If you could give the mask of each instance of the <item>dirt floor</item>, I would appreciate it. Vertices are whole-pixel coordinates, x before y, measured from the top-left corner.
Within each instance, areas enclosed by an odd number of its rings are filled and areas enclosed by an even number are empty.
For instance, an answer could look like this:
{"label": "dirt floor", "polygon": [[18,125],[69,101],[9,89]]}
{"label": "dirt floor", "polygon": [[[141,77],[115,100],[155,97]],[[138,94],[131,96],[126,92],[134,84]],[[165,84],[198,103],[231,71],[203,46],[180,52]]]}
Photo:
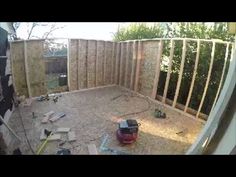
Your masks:
{"label": "dirt floor", "polygon": [[[34,100],[31,106],[17,108],[14,112],[9,124],[23,140],[19,147],[23,154],[32,154],[26,140],[21,122],[20,115],[22,117],[27,136],[32,147],[35,152],[44,141],[40,141],[40,133],[43,128],[50,130],[54,130],[59,127],[68,127],[76,133],[76,142],[67,142],[60,147],[69,148],[72,154],[88,154],[88,144],[95,144],[99,154],[114,154],[110,152],[100,152],[100,146],[106,135],[108,135],[108,142],[105,146],[130,154],[184,154],[194,141],[203,126],[201,122],[188,117],[184,116],[179,113],[149,101],[117,86],[108,87],[95,89],[84,91],[74,92],[63,94],[55,104],[52,100],[41,102]],[[118,121],[129,118],[137,120],[141,124],[139,128],[139,135],[137,141],[131,145],[121,145],[116,138],[116,131],[118,127]],[[53,110],[55,113],[63,112],[67,115],[53,123],[42,124],[43,114]],[[48,142],[42,154],[55,154],[59,150],[59,143],[67,139],[67,135],[62,133],[62,140]],[[167,115],[167,119],[160,119],[153,117],[154,108],[162,109]],[[121,115],[148,110],[138,114],[123,116]],[[12,151],[18,145],[15,141],[9,151]],[[35,113],[36,118],[33,119],[32,112]]]}

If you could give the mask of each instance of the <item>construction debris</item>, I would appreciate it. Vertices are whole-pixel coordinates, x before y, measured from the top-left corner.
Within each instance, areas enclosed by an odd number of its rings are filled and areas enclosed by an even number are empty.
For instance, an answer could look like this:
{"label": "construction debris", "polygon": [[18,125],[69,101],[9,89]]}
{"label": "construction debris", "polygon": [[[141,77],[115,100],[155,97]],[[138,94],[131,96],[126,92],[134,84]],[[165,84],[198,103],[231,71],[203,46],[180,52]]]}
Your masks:
{"label": "construction debris", "polygon": [[50,112],[44,114],[44,118],[42,119],[41,123],[47,123],[49,119],[50,117],[51,119],[51,117],[54,113],[54,111],[50,111]]}
{"label": "construction debris", "polygon": [[56,112],[53,111],[51,111],[46,113],[45,112],[44,117],[48,117],[54,114]]}
{"label": "construction debris", "polygon": [[35,112],[32,112],[32,117],[33,119],[37,118],[37,115],[36,117]]}
{"label": "construction debris", "polygon": [[23,101],[25,102],[22,102],[22,104],[24,107],[31,106],[32,102],[32,99],[30,98],[28,98]]}
{"label": "construction debris", "polygon": [[56,121],[61,118],[65,116],[65,113],[60,113],[49,119],[52,123],[53,122]]}
{"label": "construction debris", "polygon": [[74,131],[70,131],[69,133],[68,131],[68,140],[69,142],[76,141],[76,136]]}
{"label": "construction debris", "polygon": [[47,139],[50,141],[54,141],[61,140],[61,135],[59,134],[54,134]]}
{"label": "construction debris", "polygon": [[57,128],[56,132],[59,133],[68,133],[70,130],[70,128],[66,128],[61,127]]}
{"label": "construction debris", "polygon": [[58,150],[56,154],[59,155],[70,155],[71,153],[71,151],[70,150],[65,148],[61,148],[61,150]]}
{"label": "construction debris", "polygon": [[43,101],[48,100],[46,101],[50,100],[48,93],[47,95],[42,95],[36,99],[38,100],[36,101]]}
{"label": "construction debris", "polygon": [[99,149],[100,152],[107,152],[117,155],[127,155],[127,153],[122,151],[107,147],[108,145],[108,139],[109,135],[107,134],[106,134],[103,139]]}
{"label": "construction debris", "polygon": [[54,96],[53,99],[53,100],[55,104],[58,100],[58,96]]}
{"label": "construction debris", "polygon": [[97,155],[98,154],[97,149],[95,144],[89,144],[88,147],[89,154],[93,155]]}
{"label": "construction debris", "polygon": [[166,118],[166,113],[165,113],[158,109],[155,109],[154,113],[154,117],[157,118]]}

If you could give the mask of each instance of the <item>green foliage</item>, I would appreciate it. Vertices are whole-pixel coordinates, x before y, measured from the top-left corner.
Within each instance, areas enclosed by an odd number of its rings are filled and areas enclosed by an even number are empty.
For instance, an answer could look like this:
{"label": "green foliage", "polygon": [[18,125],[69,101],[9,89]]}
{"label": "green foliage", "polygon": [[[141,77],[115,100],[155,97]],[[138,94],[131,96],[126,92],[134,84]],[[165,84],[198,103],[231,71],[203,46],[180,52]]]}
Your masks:
{"label": "green foliage", "polygon": [[[124,28],[119,29],[114,35],[114,41],[121,41],[138,39],[161,38],[185,38],[216,39],[234,42],[234,36],[229,34],[227,30],[227,23],[211,23],[213,24],[206,23],[166,23],[165,26],[158,24],[150,27],[142,23],[140,24],[134,24]],[[200,103],[207,78],[211,57],[212,43],[206,42],[201,42],[200,54],[198,68],[194,87],[189,107],[191,107],[197,110]],[[214,62],[209,85],[204,103],[201,112],[208,114],[211,108],[217,91],[221,76],[224,63],[226,48],[226,44],[216,44]],[[183,76],[178,99],[178,102],[185,105],[187,98],[193,74],[194,66],[196,58],[197,42],[193,41],[188,41]],[[167,95],[168,98],[173,99],[174,97],[182,55],[182,51],[183,41],[175,41],[174,57],[173,60],[171,78],[169,83],[169,87]],[[162,72],[159,83],[161,83],[158,88],[158,94],[162,95],[166,77],[165,73],[168,69],[168,62],[162,62],[161,68]],[[170,42],[168,41],[164,43],[163,56],[162,58],[168,60],[170,49]],[[230,45],[228,59],[230,56],[230,51],[231,47]],[[228,60],[227,67],[229,64]]]}
{"label": "green foliage", "polygon": [[164,29],[157,24],[153,26],[150,27],[143,23],[139,24],[132,24],[126,28],[124,28],[118,29],[118,30],[114,35],[114,41],[123,41],[128,40],[141,39],[145,39],[163,37],[164,31]]}

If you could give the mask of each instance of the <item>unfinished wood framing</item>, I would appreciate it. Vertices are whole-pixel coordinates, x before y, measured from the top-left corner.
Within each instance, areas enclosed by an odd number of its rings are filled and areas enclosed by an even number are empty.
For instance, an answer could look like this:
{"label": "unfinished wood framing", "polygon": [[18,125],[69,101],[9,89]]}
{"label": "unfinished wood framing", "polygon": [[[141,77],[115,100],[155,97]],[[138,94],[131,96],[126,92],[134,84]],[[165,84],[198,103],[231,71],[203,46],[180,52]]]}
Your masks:
{"label": "unfinished wood framing", "polygon": [[121,44],[120,49],[121,47],[120,52],[120,65],[119,80],[119,85],[122,85],[123,81],[122,82],[123,70],[123,65],[124,57],[123,59],[124,49],[124,42],[121,42]]}
{"label": "unfinished wood framing", "polygon": [[153,89],[151,97],[154,99],[156,98],[157,91],[159,79],[160,73],[161,60],[163,47],[163,42],[162,39],[159,43],[158,50],[156,65],[156,69],[155,69],[156,71],[154,80],[153,85]]}
{"label": "unfinished wood framing", "polygon": [[111,74],[111,84],[114,84],[114,80],[115,70],[115,58],[116,50],[115,52],[116,47],[116,43],[114,42],[112,42],[112,59]]}
{"label": "unfinished wood framing", "polygon": [[95,87],[96,83],[95,83],[96,81],[95,76],[96,74],[95,75],[96,68],[95,70],[96,64],[96,41],[94,40],[90,40],[88,41],[87,54],[87,88]]}
{"label": "unfinished wood framing", "polygon": [[106,58],[105,69],[106,67],[105,71],[104,76],[105,74],[105,81],[104,85],[107,85],[111,84],[112,63],[112,47],[113,47],[111,42],[106,42]]}
{"label": "unfinished wood framing", "polygon": [[179,91],[182,79],[183,72],[185,60],[186,54],[186,39],[183,40],[182,56],[181,62],[180,71],[177,84],[175,95],[172,107],[175,107],[179,93]]}
{"label": "unfinished wood framing", "polygon": [[[227,44],[224,64],[219,84],[212,108],[215,106],[223,84],[223,80],[227,66],[227,59],[231,43],[222,41],[212,40],[194,40],[186,38],[160,39],[151,40],[135,40],[119,42],[102,41],[79,39],[70,39],[68,46],[68,81],[69,91],[73,91],[81,89],[85,89],[113,84],[120,85],[140,93],[153,99],[157,99],[157,93],[158,89],[161,65],[163,45],[165,40],[170,40],[171,44],[168,69],[164,85],[163,96],[160,101],[164,104],[167,103],[167,97],[171,73],[176,40],[183,41],[181,64],[175,91],[172,107],[178,108],[177,105],[181,85],[184,68],[188,41],[197,41],[197,48],[196,57],[193,74],[186,103],[184,108],[184,112],[188,112],[188,107],[190,103],[195,82],[199,62],[200,48],[201,41],[209,42],[213,42],[210,64],[205,87],[204,88],[203,95],[198,109],[196,117],[198,117],[204,102],[210,80],[214,59],[215,44],[219,43],[223,44]],[[45,82],[45,63],[42,62],[43,56],[43,40],[28,40],[24,41],[12,42],[11,47],[12,69],[14,85],[16,90],[20,95],[30,96],[39,96],[46,93]],[[19,49],[16,49],[17,44]],[[20,65],[19,70],[17,65]]]}
{"label": "unfinished wood framing", "polygon": [[208,87],[211,75],[211,73],[213,65],[215,50],[215,44],[217,44],[213,41],[211,56],[211,58],[208,74],[207,79],[204,90],[201,100],[198,110],[197,115],[196,113],[196,118],[198,118],[200,112],[204,101],[205,99],[206,94]]}
{"label": "unfinished wood framing", "polygon": [[105,86],[106,82],[106,72],[107,74],[106,69],[107,69],[106,64],[107,60],[106,55],[106,42],[104,42],[104,57],[103,70],[103,83]]}
{"label": "unfinished wood framing", "polygon": [[130,89],[133,90],[134,88],[135,73],[137,58],[137,47],[136,42],[135,40],[132,44],[133,51],[131,52],[133,52],[132,55],[132,61],[131,72],[130,85]]}
{"label": "unfinished wood framing", "polygon": [[[229,47],[229,43],[227,43],[225,56],[224,61],[225,59],[223,67],[220,81],[217,91],[213,104],[211,110],[213,109],[215,105],[219,95],[223,81],[225,71],[226,67],[226,65],[228,57]],[[232,56],[233,50],[233,44],[232,47],[231,54]]]}
{"label": "unfinished wood framing", "polygon": [[172,62],[174,53],[175,41],[173,40],[171,40],[171,46],[169,59],[169,63],[167,75],[166,79],[165,84],[163,95],[162,103],[165,103],[166,98],[169,85],[170,78],[172,67]]}
{"label": "unfinished wood framing", "polygon": [[31,86],[30,88],[29,74],[28,61],[27,57],[28,59],[27,54],[27,44],[25,40],[24,43],[24,57],[25,71],[26,80],[27,88],[28,93],[29,97],[32,97]]}
{"label": "unfinished wood framing", "polygon": [[77,71],[78,70],[76,78],[78,78],[78,82],[79,88],[77,89],[82,89],[87,88],[87,68],[86,70],[87,66],[86,62],[87,60],[87,41],[85,40],[79,40],[79,45],[77,49],[78,51],[78,67]]}
{"label": "unfinished wood framing", "polygon": [[142,51],[141,52],[142,48],[142,42],[140,41],[138,41],[138,45],[137,58],[136,71],[135,76],[134,91],[136,91],[137,93],[138,89],[139,77],[140,69],[141,61],[142,53],[141,55]]}
{"label": "unfinished wood framing", "polygon": [[198,65],[200,52],[200,40],[198,40],[197,43],[197,49],[196,58],[195,62],[193,75],[191,83],[190,88],[187,99],[185,107],[184,112],[186,112],[188,108],[192,94],[193,89],[194,85],[197,72]]}
{"label": "unfinished wood framing", "polygon": [[15,91],[17,95],[25,95],[26,97],[30,96],[28,94],[28,90],[26,81],[24,56],[24,42],[22,41],[18,42],[12,42],[10,45],[11,51],[10,49],[10,54],[12,65],[11,64],[12,70],[13,82]]}
{"label": "unfinished wood framing", "polygon": [[77,90],[81,89],[80,88],[79,75],[79,64],[80,52],[79,51],[80,47],[81,43],[80,45],[80,40],[75,40],[77,41],[76,52],[76,60],[77,62],[76,63],[77,67],[76,65],[77,69],[76,68],[77,72],[77,76],[76,74],[77,82]]}
{"label": "unfinished wood framing", "polygon": [[85,71],[86,69],[85,76],[85,88],[88,88],[88,42],[90,41],[86,40],[86,48],[85,52],[86,50],[85,61]]}
{"label": "unfinished wood framing", "polygon": [[97,42],[96,40],[95,53],[95,87],[97,87],[97,69],[98,55],[98,47]]}
{"label": "unfinished wood framing", "polygon": [[103,74],[104,58],[104,41],[97,41],[97,59],[96,66],[97,64],[96,69],[96,77],[97,81],[96,86],[102,86],[103,84]]}
{"label": "unfinished wood framing", "polygon": [[130,45],[129,44],[131,43],[127,42],[126,49],[126,59],[125,57],[126,61],[125,73],[125,77],[124,86],[127,87],[128,87],[128,74],[129,70],[128,72],[129,68],[129,59],[130,49]]}
{"label": "unfinished wood framing", "polygon": [[25,65],[26,67],[26,74],[27,72],[26,78],[28,77],[27,81],[29,84],[29,97],[33,97],[38,96],[45,94],[46,94],[45,81],[45,64],[43,58],[43,48],[44,40],[41,40],[37,41],[33,40],[31,41],[27,41],[25,47],[26,55],[25,53],[26,59]]}
{"label": "unfinished wood framing", "polygon": [[117,43],[116,48],[116,60],[115,64],[116,62],[115,67],[115,84],[117,84],[118,86],[119,82],[119,73],[120,61],[119,63],[120,60],[119,59],[121,43]]}
{"label": "unfinished wood framing", "polygon": [[78,42],[79,41],[70,39],[69,41],[68,48],[68,79],[69,83],[68,81],[69,91],[76,90],[80,87],[77,86],[80,86],[78,75],[78,57],[78,51],[77,53],[78,47]]}

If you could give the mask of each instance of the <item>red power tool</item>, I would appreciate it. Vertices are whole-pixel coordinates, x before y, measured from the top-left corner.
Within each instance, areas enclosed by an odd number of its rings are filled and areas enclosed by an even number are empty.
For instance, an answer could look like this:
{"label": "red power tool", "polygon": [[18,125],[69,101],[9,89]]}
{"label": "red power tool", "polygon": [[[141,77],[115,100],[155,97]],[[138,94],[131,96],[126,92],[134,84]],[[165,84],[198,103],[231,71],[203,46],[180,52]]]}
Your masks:
{"label": "red power tool", "polygon": [[136,140],[138,136],[138,129],[140,125],[141,124],[138,124],[136,120],[135,120],[130,119],[126,120],[119,122],[119,129],[117,131],[117,139],[123,144],[130,144],[136,141]]}

